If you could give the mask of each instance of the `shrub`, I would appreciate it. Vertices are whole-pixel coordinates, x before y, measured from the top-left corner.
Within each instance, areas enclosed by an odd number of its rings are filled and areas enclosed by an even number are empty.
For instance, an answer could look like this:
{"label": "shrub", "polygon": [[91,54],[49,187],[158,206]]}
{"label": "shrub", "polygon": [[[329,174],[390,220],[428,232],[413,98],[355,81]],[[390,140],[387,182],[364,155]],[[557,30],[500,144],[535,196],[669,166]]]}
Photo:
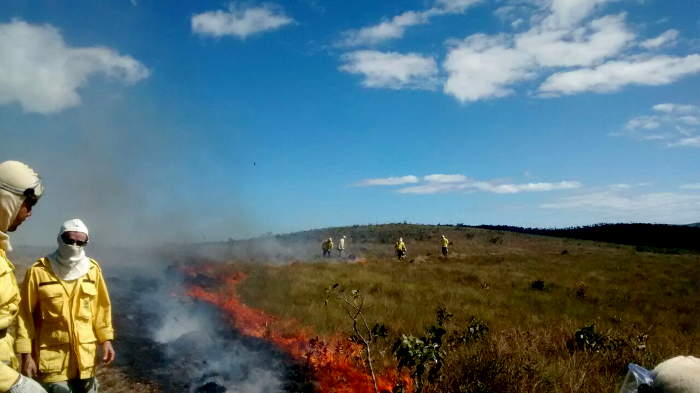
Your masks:
{"label": "shrub", "polygon": [[574,334],[573,340],[566,344],[570,350],[574,349],[593,352],[601,352],[610,350],[614,351],[627,344],[621,339],[612,337],[607,334],[603,334],[596,331],[594,324],[588,326],[584,326]]}
{"label": "shrub", "polygon": [[544,290],[545,286],[544,285],[544,280],[536,280],[531,283],[531,288],[537,290]]}

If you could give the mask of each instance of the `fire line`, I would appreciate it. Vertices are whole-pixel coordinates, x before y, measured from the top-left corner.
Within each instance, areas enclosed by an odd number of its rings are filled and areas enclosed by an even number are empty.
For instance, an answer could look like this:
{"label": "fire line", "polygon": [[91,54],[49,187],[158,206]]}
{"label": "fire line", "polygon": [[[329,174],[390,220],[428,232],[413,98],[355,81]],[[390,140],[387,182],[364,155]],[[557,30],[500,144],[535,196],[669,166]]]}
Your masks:
{"label": "fire line", "polygon": [[[207,302],[225,311],[232,324],[241,334],[266,340],[287,353],[299,361],[304,362],[313,369],[313,378],[318,384],[318,388],[321,392],[340,393],[374,393],[374,386],[368,373],[361,365],[363,361],[361,356],[363,347],[346,339],[336,337],[326,341],[320,340],[298,329],[293,333],[283,333],[275,329],[273,322],[280,323],[277,319],[242,303],[236,293],[236,288],[247,276],[241,272],[216,274],[217,279],[225,285],[226,290],[221,293],[209,292],[200,285],[190,285],[186,295],[192,298]],[[380,375],[376,375],[377,385],[380,392],[390,392],[400,378],[408,393],[412,391],[412,381],[408,375],[398,376],[395,371],[389,370]],[[196,269],[186,268],[185,273],[193,277],[197,275]],[[287,322],[284,326],[287,331],[293,331],[293,322]],[[212,270],[212,266],[206,266],[205,270]]]}

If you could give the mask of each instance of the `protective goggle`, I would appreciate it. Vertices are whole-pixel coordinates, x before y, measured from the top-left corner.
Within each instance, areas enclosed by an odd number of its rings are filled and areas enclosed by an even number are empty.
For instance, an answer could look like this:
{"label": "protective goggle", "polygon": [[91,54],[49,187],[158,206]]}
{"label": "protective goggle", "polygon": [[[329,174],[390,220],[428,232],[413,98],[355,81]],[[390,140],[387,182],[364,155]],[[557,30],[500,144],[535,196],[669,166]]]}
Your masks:
{"label": "protective goggle", "polygon": [[628,372],[621,388],[620,393],[651,393],[656,392],[651,386],[655,377],[655,375],[650,371],[631,362],[628,367]]}
{"label": "protective goggle", "polygon": [[37,183],[26,189],[21,189],[5,183],[0,182],[0,189],[6,190],[15,194],[22,195],[28,198],[30,198],[36,201],[40,198],[43,193],[42,181],[40,177],[37,182]]}
{"label": "protective goggle", "polygon": [[68,245],[75,245],[80,247],[84,247],[88,243],[87,239],[86,241],[81,241],[72,239],[66,236],[61,235],[62,242]]}

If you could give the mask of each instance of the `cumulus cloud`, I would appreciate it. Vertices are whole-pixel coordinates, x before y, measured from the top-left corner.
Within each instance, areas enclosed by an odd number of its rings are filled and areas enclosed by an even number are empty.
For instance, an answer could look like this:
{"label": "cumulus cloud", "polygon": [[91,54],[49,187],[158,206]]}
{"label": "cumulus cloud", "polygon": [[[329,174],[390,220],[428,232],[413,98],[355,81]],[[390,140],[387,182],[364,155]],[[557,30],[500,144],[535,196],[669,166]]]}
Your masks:
{"label": "cumulus cloud", "polygon": [[369,179],[365,179],[355,184],[355,186],[361,187],[378,186],[392,186],[408,184],[414,183],[418,183],[419,179],[415,176],[409,175],[408,176],[396,177],[381,178]]}
{"label": "cumulus cloud", "polygon": [[643,41],[640,45],[647,49],[654,49],[659,48],[663,46],[670,46],[674,45],[679,34],[679,31],[674,29],[669,29],[657,37]]}
{"label": "cumulus cloud", "polygon": [[78,89],[87,85],[90,77],[97,74],[102,74],[128,84],[132,84],[148,77],[150,72],[143,64],[129,56],[120,55],[114,50],[103,47],[71,47],[66,44],[59,30],[51,25],[35,25],[16,19],[8,23],[0,24],[0,105],[18,102],[25,112],[48,114],[56,113],[68,108],[80,105],[81,101]]}
{"label": "cumulus cloud", "polygon": [[542,26],[538,26],[524,33],[517,35],[515,40],[517,49],[525,54],[533,56],[536,63],[543,67],[559,67],[590,66],[598,63],[602,60],[618,54],[636,37],[626,26],[624,14],[615,16],[606,16],[592,21],[587,25],[573,30],[563,29],[547,29]]}
{"label": "cumulus cloud", "polygon": [[[556,68],[596,65],[619,54],[635,39],[635,35],[626,27],[624,14],[606,16],[578,25],[600,2],[589,1],[572,8],[571,2],[554,1],[550,4],[548,16],[535,19],[530,29],[515,35],[502,34],[494,36],[475,34],[460,42],[452,40],[443,67],[448,76],[443,91],[463,102],[503,97],[514,93],[513,85],[533,78],[540,74]],[[514,6],[499,7],[499,17],[509,18]]]}
{"label": "cumulus cloud", "polygon": [[444,92],[455,97],[462,102],[502,97],[512,94],[514,91],[510,86],[515,83],[529,79],[535,76],[532,70],[532,58],[510,47],[509,43],[505,37],[499,36],[494,37],[481,34],[475,34],[461,42],[453,43],[442,66],[447,74],[447,79],[444,85]]}
{"label": "cumulus cloud", "polygon": [[539,208],[548,209],[563,210],[602,214],[608,220],[628,220],[673,223],[686,223],[693,220],[692,217],[700,217],[700,194],[668,193],[651,193],[636,195],[631,195],[623,190],[610,190],[606,191],[588,193],[571,197],[565,197],[556,202],[541,204]]}
{"label": "cumulus cloud", "polygon": [[234,36],[242,40],[248,36],[254,34],[277,29],[290,24],[294,23],[294,20],[286,15],[279,7],[268,4],[248,8],[236,3],[231,3],[227,11],[222,10],[210,11],[193,15],[191,20],[192,32],[207,36],[220,37],[229,35]]}
{"label": "cumulus cloud", "polygon": [[671,103],[663,103],[652,106],[654,114],[638,116],[629,120],[621,132],[611,134],[611,136],[626,136],[638,140],[651,140],[662,141],[666,147],[700,147],[700,107],[693,105],[687,105]]}
{"label": "cumulus cloud", "polygon": [[538,90],[545,96],[559,95],[567,95],[591,91],[600,93],[615,92],[628,85],[648,85],[655,86],[673,83],[683,77],[700,72],[700,55],[695,54],[684,57],[662,56],[611,61],[594,68],[588,68],[571,71],[558,72],[548,77]]}
{"label": "cumulus cloud", "polygon": [[434,59],[413,53],[403,54],[392,52],[384,52],[368,50],[345,53],[341,58],[344,63],[339,70],[363,76],[362,86],[370,88],[413,89],[435,89],[438,83],[438,68]]}

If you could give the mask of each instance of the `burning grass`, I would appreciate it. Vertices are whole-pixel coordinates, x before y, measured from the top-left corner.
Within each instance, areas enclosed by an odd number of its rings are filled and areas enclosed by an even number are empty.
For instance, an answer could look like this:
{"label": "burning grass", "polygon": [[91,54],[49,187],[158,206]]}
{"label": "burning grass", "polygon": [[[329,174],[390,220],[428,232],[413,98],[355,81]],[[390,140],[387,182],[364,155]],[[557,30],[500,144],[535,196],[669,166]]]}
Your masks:
{"label": "burning grass", "polygon": [[[283,350],[299,361],[305,363],[313,380],[313,391],[345,393],[368,393],[376,391],[374,385],[367,372],[362,365],[361,346],[341,337],[332,337],[326,340],[310,336],[305,330],[297,328],[293,320],[281,321],[242,303],[236,293],[236,288],[246,278],[245,274],[233,271],[225,275],[217,275],[222,284],[220,291],[212,291],[199,286],[193,285],[187,293],[190,297],[211,303],[228,313],[232,324],[241,334],[266,340]],[[397,380],[397,374],[389,371],[382,375],[377,375],[376,382],[380,392],[391,392]],[[209,274],[216,274],[215,269],[208,265],[207,269]],[[198,273],[191,268],[188,273],[196,277]],[[406,385],[410,386],[410,381],[405,381]],[[307,391],[302,386],[301,391]]]}

